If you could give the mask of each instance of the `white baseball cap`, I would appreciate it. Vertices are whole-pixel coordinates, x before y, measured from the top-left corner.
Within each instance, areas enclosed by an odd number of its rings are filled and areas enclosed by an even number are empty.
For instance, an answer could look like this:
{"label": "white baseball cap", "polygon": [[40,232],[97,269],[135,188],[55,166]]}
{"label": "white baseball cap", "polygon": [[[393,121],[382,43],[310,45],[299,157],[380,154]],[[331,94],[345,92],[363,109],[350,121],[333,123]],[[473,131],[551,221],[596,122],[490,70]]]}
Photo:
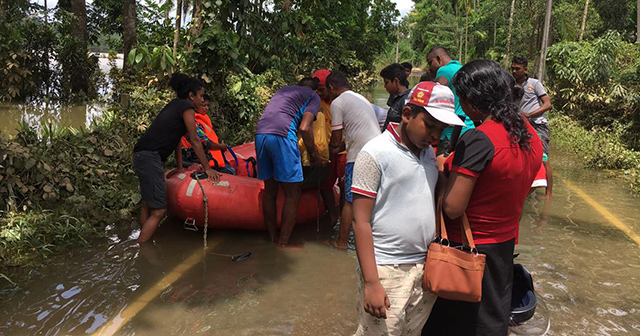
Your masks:
{"label": "white baseball cap", "polygon": [[408,103],[422,107],[434,118],[443,123],[450,125],[465,126],[465,124],[455,112],[455,100],[453,92],[446,86],[433,82],[425,81],[427,82],[421,82],[414,87],[411,93]]}

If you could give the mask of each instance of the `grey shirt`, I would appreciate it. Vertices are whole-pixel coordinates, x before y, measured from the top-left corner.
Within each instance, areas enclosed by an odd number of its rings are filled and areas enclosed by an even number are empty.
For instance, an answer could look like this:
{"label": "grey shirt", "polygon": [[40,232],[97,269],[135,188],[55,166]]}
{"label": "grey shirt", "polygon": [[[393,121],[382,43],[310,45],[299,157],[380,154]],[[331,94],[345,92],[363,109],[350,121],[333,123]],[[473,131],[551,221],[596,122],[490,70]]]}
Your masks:
{"label": "grey shirt", "polygon": [[[527,79],[522,85],[524,90],[524,94],[520,102],[519,106],[521,113],[529,113],[535,111],[541,107],[541,98],[547,94],[545,89],[540,81],[534,78],[527,77]],[[544,113],[536,117],[530,119],[533,123],[540,124],[547,124],[547,119]]]}
{"label": "grey shirt", "polygon": [[372,233],[376,265],[411,264],[424,263],[429,243],[435,238],[435,188],[438,178],[438,168],[435,154],[431,146],[422,150],[418,158],[402,142],[395,129],[398,124],[392,123],[384,133],[374,138],[363,147],[358,156],[354,167],[352,193],[376,199],[371,216]]}

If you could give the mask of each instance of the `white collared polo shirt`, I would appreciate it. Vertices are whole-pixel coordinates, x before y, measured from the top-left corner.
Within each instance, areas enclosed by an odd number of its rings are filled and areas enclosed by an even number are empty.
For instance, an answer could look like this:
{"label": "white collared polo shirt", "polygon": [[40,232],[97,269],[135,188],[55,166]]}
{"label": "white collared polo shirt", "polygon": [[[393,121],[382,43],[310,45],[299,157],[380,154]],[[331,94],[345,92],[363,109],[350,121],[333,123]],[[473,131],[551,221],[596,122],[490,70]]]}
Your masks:
{"label": "white collared polo shirt", "polygon": [[389,125],[386,131],[368,142],[362,149],[357,158],[354,168],[352,193],[376,199],[371,218],[374,250],[377,265],[424,263],[429,243],[435,238],[435,189],[438,177],[438,168],[435,154],[431,146],[422,150],[418,158],[401,142],[394,123]]}

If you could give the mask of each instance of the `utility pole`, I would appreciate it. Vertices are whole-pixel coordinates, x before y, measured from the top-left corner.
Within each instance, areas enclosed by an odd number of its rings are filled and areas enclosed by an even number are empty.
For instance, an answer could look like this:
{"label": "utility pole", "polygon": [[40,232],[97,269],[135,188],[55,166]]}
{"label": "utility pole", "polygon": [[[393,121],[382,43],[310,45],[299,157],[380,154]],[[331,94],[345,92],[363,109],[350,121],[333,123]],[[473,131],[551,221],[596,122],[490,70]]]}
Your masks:
{"label": "utility pole", "polygon": [[585,3],[584,11],[583,15],[581,28],[579,37],[579,41],[580,43],[583,39],[585,29],[586,25],[586,21],[588,13],[589,0],[586,0]]}
{"label": "utility pole", "polygon": [[552,0],[547,0],[546,12],[544,25],[542,42],[540,56],[538,72],[538,81],[543,82],[546,71],[545,66],[546,68],[546,58],[548,43],[549,34],[551,17],[552,7]]}

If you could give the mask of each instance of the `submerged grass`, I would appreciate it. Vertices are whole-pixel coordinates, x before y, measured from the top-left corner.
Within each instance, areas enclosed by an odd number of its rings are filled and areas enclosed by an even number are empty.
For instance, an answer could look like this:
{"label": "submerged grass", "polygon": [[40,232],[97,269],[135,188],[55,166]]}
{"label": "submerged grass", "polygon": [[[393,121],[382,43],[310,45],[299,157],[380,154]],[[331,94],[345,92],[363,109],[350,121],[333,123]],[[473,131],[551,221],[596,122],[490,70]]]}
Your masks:
{"label": "submerged grass", "polygon": [[553,146],[575,154],[581,158],[585,167],[603,169],[628,182],[630,188],[636,193],[640,193],[640,152],[630,149],[622,143],[621,137],[624,133],[623,126],[616,124],[608,128],[598,128],[591,130],[586,129],[568,116],[555,113],[549,119],[552,135]]}
{"label": "submerged grass", "polygon": [[66,214],[49,210],[39,210],[41,211],[13,212],[4,213],[0,223],[0,257],[3,261],[3,266],[7,267],[23,265],[31,265],[39,263],[61,249],[69,246],[88,245],[90,237],[95,237],[101,235],[101,230],[87,222]]}

